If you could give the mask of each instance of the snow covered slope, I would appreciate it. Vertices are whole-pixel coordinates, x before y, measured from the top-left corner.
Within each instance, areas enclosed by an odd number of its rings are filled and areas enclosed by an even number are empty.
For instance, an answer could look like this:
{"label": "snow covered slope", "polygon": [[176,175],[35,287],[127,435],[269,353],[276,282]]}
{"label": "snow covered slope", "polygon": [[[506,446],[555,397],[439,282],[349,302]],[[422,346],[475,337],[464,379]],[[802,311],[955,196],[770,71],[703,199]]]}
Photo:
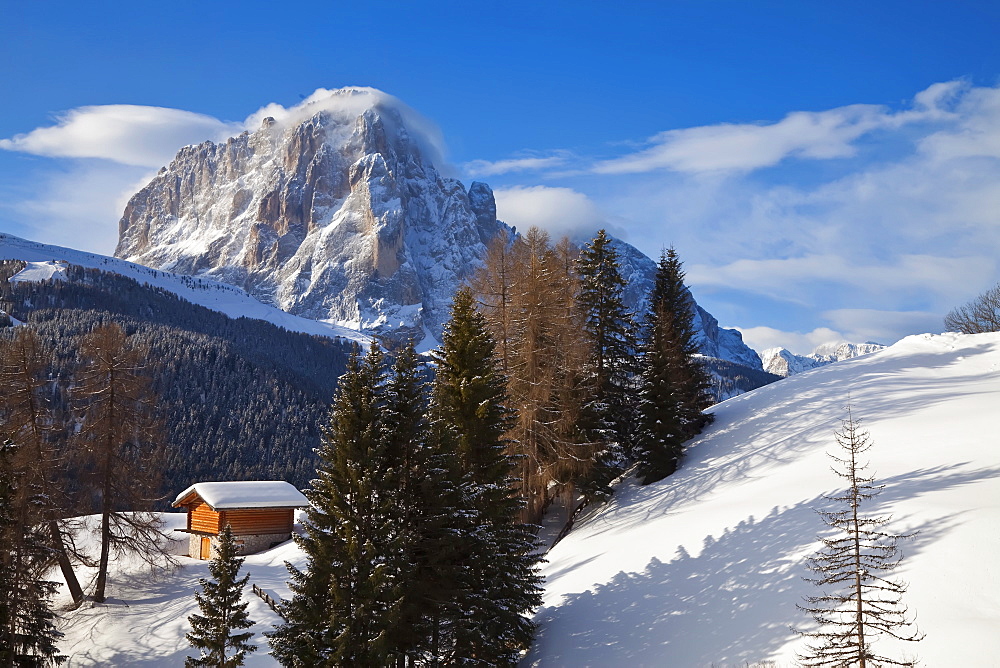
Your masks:
{"label": "snow covered slope", "polygon": [[647,488],[625,482],[608,506],[598,509],[547,554],[545,602],[537,617],[541,632],[524,666],[733,666],[770,660],[790,666],[803,643],[789,628],[809,629],[810,619],[795,606],[819,590],[801,578],[810,574],[803,561],[819,547],[815,537],[826,530],[813,508],[828,507],[820,495],[840,489],[825,453],[836,448],[834,437],[849,401],[873,439],[870,471],[886,488],[868,512],[893,515],[892,532],[920,532],[901,546],[905,557],[897,576],[911,584],[905,598],[927,638],[920,643],[879,642],[878,652],[899,658],[915,655],[928,666],[1000,666],[1000,482],[1000,445],[996,436],[1000,402],[1000,334],[912,336],[883,351],[800,374],[716,405],[716,421],[692,446],[680,472]]}
{"label": "snow covered slope", "polygon": [[[834,436],[848,399],[872,436],[871,470],[886,488],[870,511],[895,517],[891,531],[920,533],[902,545],[905,557],[898,576],[911,584],[904,600],[915,613],[926,640],[899,648],[884,640],[877,648],[883,653],[919,657],[927,667],[1000,666],[1000,571],[995,566],[1000,547],[1000,453],[994,433],[1000,394],[1000,334],[911,336],[885,351],[804,373],[716,405],[716,421],[693,446],[680,472],[648,488],[625,482],[608,506],[598,509],[547,554],[545,603],[537,616],[541,631],[523,666],[724,667],[771,660],[780,666],[792,666],[801,641],[789,627],[808,628],[809,620],[795,605],[818,590],[804,581],[804,559],[815,551],[825,527],[813,509],[824,505],[821,495],[839,489],[824,453],[835,448]],[[177,666],[186,654],[186,617],[196,610],[193,595],[206,563],[181,557],[179,570],[153,577],[136,564],[117,562],[111,577],[108,602],[66,614],[61,626],[67,635],[61,646],[74,665]],[[291,542],[246,559],[253,583],[287,598],[285,559],[302,567],[302,553]],[[279,618],[248,592],[260,650],[246,665],[274,666],[261,635]],[[172,526],[183,526],[183,514],[167,514]]]}
{"label": "snow covered slope", "polygon": [[293,315],[262,303],[241,289],[206,278],[197,278],[154,269],[115,258],[26,240],[0,232],[0,260],[21,260],[29,263],[28,267],[12,277],[11,281],[35,281],[62,277],[65,273],[65,265],[69,264],[116,273],[141,283],[169,291],[188,301],[222,313],[232,318],[245,317],[266,321],[288,330],[322,336],[367,340],[358,331]]}

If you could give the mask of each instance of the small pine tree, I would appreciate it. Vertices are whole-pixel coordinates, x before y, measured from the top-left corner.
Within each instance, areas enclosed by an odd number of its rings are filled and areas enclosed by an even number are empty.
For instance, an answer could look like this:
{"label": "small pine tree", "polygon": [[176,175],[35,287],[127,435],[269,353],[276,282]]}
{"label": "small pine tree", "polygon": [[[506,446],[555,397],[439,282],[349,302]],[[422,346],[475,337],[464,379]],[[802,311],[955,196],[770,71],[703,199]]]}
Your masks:
{"label": "small pine tree", "polygon": [[44,579],[44,574],[54,556],[41,525],[43,504],[39,494],[22,484],[25,474],[16,464],[18,447],[8,441],[0,446],[0,666],[46,667],[63,663],[67,658],[58,653],[56,643],[62,635],[54,626],[54,616],[49,602],[57,589],[57,584]]}
{"label": "small pine tree", "polygon": [[682,265],[675,250],[671,247],[661,255],[646,317],[642,361],[642,389],[640,407],[640,429],[637,457],[639,463],[638,472],[644,484],[652,483],[673,473],[679,465],[683,450],[683,443],[699,433],[712,420],[712,415],[701,412],[711,404],[709,375],[695,355],[698,351],[695,339],[693,301],[684,281]]}
{"label": "small pine tree", "polygon": [[595,465],[583,489],[588,496],[606,496],[610,494],[609,482],[626,468],[635,423],[634,378],[636,369],[633,361],[637,350],[633,317],[624,304],[624,293],[627,283],[620,273],[618,252],[603,228],[581,251],[577,264],[581,282],[578,304],[585,314],[584,333],[590,347],[589,371],[592,376],[593,397],[588,409],[595,418],[597,438],[605,447],[595,455]]}
{"label": "small pine tree", "polygon": [[840,505],[840,510],[819,511],[827,525],[837,532],[832,538],[821,538],[823,549],[809,560],[809,567],[817,577],[806,579],[820,587],[833,586],[838,592],[806,598],[808,605],[799,607],[810,614],[820,627],[818,631],[800,632],[803,636],[817,640],[799,658],[803,666],[877,666],[888,665],[911,666],[913,662],[899,661],[875,654],[872,648],[873,641],[882,635],[906,641],[919,641],[924,637],[907,618],[907,609],[900,601],[906,585],[883,577],[898,566],[902,557],[897,548],[898,539],[911,538],[914,534],[890,534],[883,529],[891,517],[865,517],[859,510],[861,503],[875,498],[884,487],[874,484],[874,477],[865,474],[866,466],[858,458],[873,446],[868,432],[861,429],[848,407],[848,415],[835,435],[844,455],[830,454],[834,472],[848,483],[845,493],[824,497]]}
{"label": "small pine tree", "polygon": [[252,627],[254,623],[247,614],[248,602],[243,600],[243,591],[249,579],[249,574],[240,579],[236,579],[245,559],[237,556],[237,550],[231,527],[227,523],[219,537],[217,556],[209,562],[209,569],[212,579],[199,579],[203,592],[194,594],[202,614],[193,614],[188,618],[193,630],[185,636],[192,646],[202,651],[199,658],[187,657],[185,667],[208,666],[222,668],[232,668],[243,665],[247,654],[257,650],[256,646],[248,642],[254,634],[250,632],[234,633],[239,630]]}

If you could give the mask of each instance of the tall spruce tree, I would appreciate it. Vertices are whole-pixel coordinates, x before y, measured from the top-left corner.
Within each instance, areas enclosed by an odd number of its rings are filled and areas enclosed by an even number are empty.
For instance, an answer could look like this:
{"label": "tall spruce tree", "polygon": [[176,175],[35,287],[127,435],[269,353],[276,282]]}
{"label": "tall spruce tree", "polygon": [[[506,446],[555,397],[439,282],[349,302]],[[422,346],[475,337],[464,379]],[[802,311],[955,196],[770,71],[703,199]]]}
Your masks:
{"label": "tall spruce tree", "polygon": [[388,449],[389,477],[396,482],[392,494],[395,511],[392,520],[396,539],[392,543],[397,552],[386,559],[387,563],[396,565],[397,597],[396,620],[391,633],[390,659],[400,668],[419,664],[436,665],[446,662],[448,645],[442,641],[442,630],[455,608],[458,574],[454,557],[459,551],[462,535],[458,471],[449,441],[434,437],[427,414],[428,388],[414,344],[410,341],[396,352],[386,390],[384,431]]}
{"label": "tall spruce tree", "polygon": [[67,658],[59,654],[56,643],[62,635],[55,627],[50,602],[57,589],[57,583],[45,579],[45,574],[55,557],[53,550],[49,545],[43,522],[46,503],[42,495],[26,481],[26,471],[18,463],[18,446],[8,441],[0,445],[0,666],[46,667],[63,663]]}
{"label": "tall spruce tree", "polygon": [[187,668],[202,666],[218,668],[233,668],[244,665],[246,656],[258,648],[247,641],[254,636],[253,632],[233,633],[240,630],[252,627],[254,623],[247,613],[248,602],[243,600],[243,591],[249,579],[249,574],[238,578],[244,559],[238,556],[236,543],[228,523],[219,536],[217,556],[209,562],[208,568],[212,579],[199,579],[203,591],[194,595],[202,613],[189,616],[192,631],[185,636],[192,646],[201,650],[199,658],[188,657],[184,663]]}
{"label": "tall spruce tree", "polygon": [[400,619],[400,562],[402,537],[397,529],[395,500],[398,487],[398,474],[389,458],[390,450],[383,417],[386,406],[384,358],[377,344],[373,342],[364,360],[356,346],[334,400],[328,425],[323,430],[323,445],[318,451],[320,462],[316,478],[305,494],[312,504],[307,511],[306,536],[296,539],[308,558],[305,572],[288,565],[294,598],[283,607],[287,621],[270,636],[274,656],[285,666],[383,666],[392,663],[396,627]]}
{"label": "tall spruce tree", "polygon": [[905,584],[885,577],[899,565],[902,557],[897,548],[899,539],[910,538],[914,534],[892,534],[883,529],[891,518],[866,516],[860,510],[862,503],[876,498],[884,486],[874,484],[874,477],[866,474],[866,465],[858,459],[873,446],[869,433],[861,428],[848,406],[848,414],[836,436],[841,454],[828,453],[834,463],[833,471],[848,484],[844,493],[825,497],[840,506],[836,511],[819,511],[827,526],[835,530],[834,536],[821,538],[824,547],[809,562],[809,567],[817,576],[808,580],[820,587],[832,587],[835,591],[807,598],[807,606],[798,606],[811,615],[819,628],[801,635],[815,640],[799,658],[803,666],[913,666],[913,661],[902,661],[875,654],[872,644],[880,635],[907,641],[920,641],[923,637],[908,618],[907,609],[901,600],[906,588]]}
{"label": "tall spruce tree", "polygon": [[695,356],[698,350],[695,339],[693,300],[684,282],[682,264],[675,250],[670,247],[661,254],[646,316],[642,360],[642,384],[637,455],[639,474],[644,484],[652,483],[673,473],[679,465],[683,450],[683,443],[701,431],[712,420],[712,415],[701,412],[712,403],[709,392],[710,380],[707,371]]}
{"label": "tall spruce tree", "polygon": [[482,316],[476,309],[472,292],[463,288],[456,295],[440,349],[433,354],[437,365],[432,408],[437,424],[452,435],[462,473],[462,517],[466,522],[466,535],[457,557],[462,565],[459,586],[460,597],[450,631],[454,651],[449,663],[503,666],[515,664],[520,652],[530,644],[535,629],[526,615],[540,604],[540,579],[536,571],[534,528],[519,523],[518,516],[524,501],[516,496],[512,476],[514,465],[505,436],[512,425],[513,416],[507,405],[506,383],[495,355],[495,343]]}
{"label": "tall spruce tree", "polygon": [[594,428],[604,447],[595,455],[595,462],[584,491],[591,496],[606,496],[610,494],[609,482],[625,469],[632,447],[636,416],[635,385],[637,343],[633,316],[624,304],[624,291],[628,284],[620,273],[619,254],[602,228],[592,241],[583,248],[577,264],[581,282],[578,303],[585,315],[584,333],[589,345],[588,369],[592,377],[593,396],[589,408],[595,420]]}

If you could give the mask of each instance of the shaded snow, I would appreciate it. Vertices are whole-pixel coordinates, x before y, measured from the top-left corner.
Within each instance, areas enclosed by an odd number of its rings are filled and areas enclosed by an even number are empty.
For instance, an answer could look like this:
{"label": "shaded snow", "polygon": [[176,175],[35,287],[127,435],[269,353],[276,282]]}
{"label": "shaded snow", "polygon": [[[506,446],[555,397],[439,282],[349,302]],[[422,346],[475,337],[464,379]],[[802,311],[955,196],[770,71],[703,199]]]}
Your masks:
{"label": "shaded snow", "polygon": [[1000,666],[1000,570],[993,566],[1000,551],[1000,454],[995,435],[996,408],[1000,403],[1000,334],[969,335],[912,336],[884,351],[807,372],[717,405],[715,423],[693,444],[681,470],[667,480],[643,488],[631,482],[619,488],[611,503],[592,514],[547,554],[544,608],[538,612],[539,637],[524,666],[721,666],[768,661],[791,666],[804,643],[790,628],[810,629],[810,619],[795,607],[819,589],[801,579],[809,574],[804,560],[820,547],[815,537],[826,530],[813,508],[828,507],[821,496],[839,487],[825,454],[836,447],[834,436],[849,400],[872,436],[871,471],[886,488],[867,513],[892,515],[891,532],[919,531],[917,537],[900,545],[905,557],[897,576],[911,584],[905,598],[927,639],[919,643],[879,642],[878,651],[899,658],[916,655],[928,666]]}
{"label": "shaded snow", "polygon": [[[172,668],[183,665],[185,656],[198,656],[183,636],[190,631],[188,616],[199,611],[194,595],[200,589],[199,578],[209,578],[208,562],[176,555],[177,566],[164,571],[153,571],[137,559],[119,559],[112,562],[105,604],[87,601],[77,610],[60,612],[59,628],[66,635],[59,645],[61,652],[69,656],[68,666],[141,666],[149,668]],[[288,597],[286,559],[303,568],[305,559],[290,540],[272,549],[247,557],[240,575],[250,574],[250,582],[244,592],[244,600],[249,601],[248,614],[255,624],[250,630],[256,634],[251,640],[259,649],[248,656],[245,665],[251,667],[278,666],[271,656],[264,634],[282,621],[251,589],[254,583],[274,595]],[[188,534],[172,531],[186,526],[186,513],[163,513],[167,534],[171,536],[171,551],[182,556],[187,548]],[[81,533],[82,544],[95,556],[99,547],[94,534]],[[81,582],[86,587],[97,570],[80,568]],[[58,602],[62,607],[69,602],[68,593],[62,591]],[[91,529],[97,526],[96,517],[85,518]]]}

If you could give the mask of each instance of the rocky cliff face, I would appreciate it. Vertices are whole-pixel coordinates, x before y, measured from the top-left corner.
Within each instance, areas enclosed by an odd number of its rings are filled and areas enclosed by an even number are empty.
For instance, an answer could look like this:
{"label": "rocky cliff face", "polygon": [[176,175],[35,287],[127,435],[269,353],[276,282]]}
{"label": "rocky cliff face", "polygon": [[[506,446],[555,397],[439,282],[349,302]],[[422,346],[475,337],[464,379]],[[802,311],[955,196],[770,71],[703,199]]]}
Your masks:
{"label": "rocky cliff face", "polygon": [[[497,221],[492,190],[477,182],[467,191],[458,180],[443,177],[423,156],[419,144],[409,136],[398,111],[374,98],[371,106],[357,114],[326,108],[300,122],[284,123],[266,117],[260,127],[218,144],[210,142],[182,149],[170,165],[130,200],[122,218],[116,257],[179,273],[208,276],[244,288],[258,298],[294,314],[372,330],[401,328],[422,336],[425,329],[438,337],[454,290],[478,264],[487,242],[505,227]],[[333,94],[352,95],[348,89]]]}

